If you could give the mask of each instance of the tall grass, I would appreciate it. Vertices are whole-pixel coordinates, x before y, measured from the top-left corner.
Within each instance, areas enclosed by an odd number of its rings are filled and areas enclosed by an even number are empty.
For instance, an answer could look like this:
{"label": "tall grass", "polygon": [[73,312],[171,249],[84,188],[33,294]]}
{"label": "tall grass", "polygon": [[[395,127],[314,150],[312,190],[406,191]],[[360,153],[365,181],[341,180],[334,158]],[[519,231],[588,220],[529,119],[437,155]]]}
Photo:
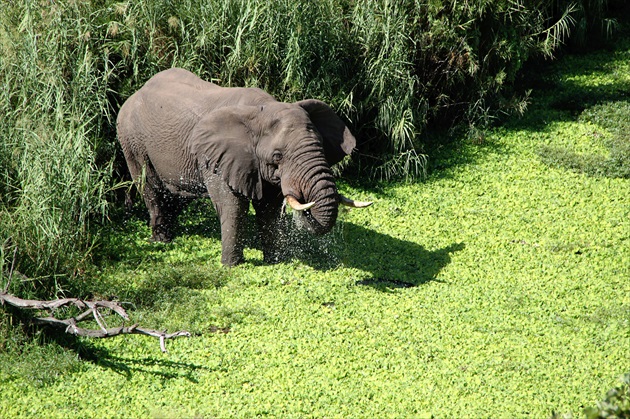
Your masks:
{"label": "tall grass", "polygon": [[[482,0],[463,2],[440,0],[323,0],[319,1],[271,0],[91,1],[59,0],[54,2],[28,1],[4,2],[0,11],[0,118],[0,245],[5,256],[18,248],[18,269],[31,277],[41,277],[47,288],[62,288],[88,261],[97,239],[95,225],[108,215],[107,197],[115,178],[127,170],[118,157],[114,121],[119,105],[154,73],[173,66],[183,67],[225,86],[235,85],[260,86],[286,102],[312,96],[330,103],[348,122],[360,141],[356,159],[369,166],[374,177],[415,179],[424,172],[427,126],[464,126],[472,132],[493,120],[497,113],[523,104],[517,95],[512,99],[511,87],[524,62],[533,55],[551,54],[575,26],[566,2],[525,2],[521,0]],[[603,17],[607,0],[581,0],[583,4],[603,6],[595,9]]]}
{"label": "tall grass", "polygon": [[19,270],[32,277],[45,279],[35,284],[47,291],[64,286],[56,279],[71,276],[85,265],[94,242],[92,222],[106,216],[107,206],[105,195],[110,183],[110,166],[106,161],[97,164],[100,131],[104,123],[111,120],[111,110],[105,101],[107,85],[102,68],[98,68],[90,44],[90,28],[85,19],[89,12],[88,6],[72,3],[43,8],[39,2],[28,0],[18,6],[14,3],[5,4],[0,19],[0,35],[2,50],[0,57],[0,74],[3,90],[0,112],[3,116],[0,134],[2,145],[0,149],[2,205],[0,209],[0,243],[7,255],[17,248]]}

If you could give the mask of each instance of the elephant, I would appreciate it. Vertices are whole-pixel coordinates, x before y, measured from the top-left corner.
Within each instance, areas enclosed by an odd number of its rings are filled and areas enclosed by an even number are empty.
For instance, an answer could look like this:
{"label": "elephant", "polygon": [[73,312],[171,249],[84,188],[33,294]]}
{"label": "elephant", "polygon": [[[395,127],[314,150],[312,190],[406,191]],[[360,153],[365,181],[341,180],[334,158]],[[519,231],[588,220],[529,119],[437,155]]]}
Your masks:
{"label": "elephant", "polygon": [[331,168],[354,150],[357,141],[346,125],[327,104],[314,98],[291,103],[281,102],[259,88],[222,87],[202,79],[185,69],[172,68],[156,74],[124,102],[117,115],[117,134],[131,177],[141,193],[149,213],[153,241],[172,241],[178,215],[193,198],[210,197],[220,221],[222,249],[221,260],[223,265],[232,266],[244,262],[245,225],[250,201],[253,205],[265,263],[279,262],[282,252],[281,228],[286,203],[292,207],[302,226],[315,235],[329,233],[337,220],[339,203],[360,208],[372,203],[355,201],[341,195],[336,187]]}

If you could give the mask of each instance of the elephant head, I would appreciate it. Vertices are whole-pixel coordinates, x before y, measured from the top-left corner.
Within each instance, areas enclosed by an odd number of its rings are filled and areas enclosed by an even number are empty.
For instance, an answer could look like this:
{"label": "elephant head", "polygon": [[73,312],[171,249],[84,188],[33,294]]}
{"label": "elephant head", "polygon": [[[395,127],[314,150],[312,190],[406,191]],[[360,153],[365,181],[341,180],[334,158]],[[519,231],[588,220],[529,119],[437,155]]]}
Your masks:
{"label": "elephant head", "polygon": [[303,222],[298,223],[314,234],[324,234],[330,231],[336,222],[339,203],[354,206],[366,206],[370,204],[355,202],[344,197],[338,193],[330,167],[352,152],[357,142],[347,127],[329,106],[318,100],[309,99],[293,103],[270,101],[251,104],[224,107],[210,113],[199,121],[193,133],[191,153],[197,156],[199,165],[219,175],[231,189],[255,201],[268,199],[269,190],[275,190],[275,195],[281,194],[296,211]]}

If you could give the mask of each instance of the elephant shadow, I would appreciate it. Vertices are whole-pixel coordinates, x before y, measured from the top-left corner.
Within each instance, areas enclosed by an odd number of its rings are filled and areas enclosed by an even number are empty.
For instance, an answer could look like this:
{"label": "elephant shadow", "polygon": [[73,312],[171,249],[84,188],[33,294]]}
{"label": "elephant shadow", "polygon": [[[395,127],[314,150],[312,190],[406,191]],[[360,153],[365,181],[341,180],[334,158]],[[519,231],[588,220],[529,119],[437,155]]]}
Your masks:
{"label": "elephant shadow", "polygon": [[[342,266],[353,268],[368,272],[369,277],[357,281],[357,285],[370,286],[384,291],[394,288],[405,288],[418,286],[431,281],[439,281],[438,277],[443,268],[450,264],[452,254],[465,249],[465,243],[454,243],[438,250],[429,250],[416,243],[397,238],[351,222],[339,220],[331,232],[323,236],[315,236],[294,226],[289,226],[286,233],[283,260],[298,260],[317,270],[327,271]],[[197,234],[203,237],[221,240],[217,217],[208,200],[192,206],[179,230],[179,234]],[[248,222],[246,247],[262,250],[254,217],[251,213]],[[261,260],[252,264],[264,264]]]}
{"label": "elephant shadow", "polygon": [[466,248],[464,243],[454,243],[438,250],[429,250],[416,243],[397,238],[350,222],[339,221],[331,234],[320,237],[313,237],[304,232],[294,231],[290,246],[291,250],[291,258],[299,260],[318,270],[330,270],[343,266],[369,272],[368,278],[357,280],[356,285],[370,286],[383,291],[387,291],[393,288],[408,288],[418,286],[433,281],[441,281],[438,277],[443,268],[451,263],[451,255]]}

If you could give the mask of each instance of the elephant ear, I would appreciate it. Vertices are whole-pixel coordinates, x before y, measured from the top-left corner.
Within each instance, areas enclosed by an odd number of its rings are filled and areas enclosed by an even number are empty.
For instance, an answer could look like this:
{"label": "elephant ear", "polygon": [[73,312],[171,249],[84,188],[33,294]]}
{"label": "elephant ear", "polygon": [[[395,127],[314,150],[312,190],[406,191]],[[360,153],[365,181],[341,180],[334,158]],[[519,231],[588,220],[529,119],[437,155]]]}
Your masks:
{"label": "elephant ear", "polygon": [[356,139],[345,124],[333,110],[326,103],[313,99],[308,99],[295,103],[307,111],[311,120],[323,138],[324,151],[326,159],[331,166],[337,163],[352,152],[356,145]]}
{"label": "elephant ear", "polygon": [[196,157],[200,169],[205,168],[218,175],[226,182],[231,189],[249,198],[258,200],[262,198],[262,184],[260,176],[258,160],[254,152],[255,146],[253,137],[247,123],[249,119],[246,111],[237,107],[227,107],[209,113],[203,116],[196,125],[191,134],[189,146],[190,153]]}

